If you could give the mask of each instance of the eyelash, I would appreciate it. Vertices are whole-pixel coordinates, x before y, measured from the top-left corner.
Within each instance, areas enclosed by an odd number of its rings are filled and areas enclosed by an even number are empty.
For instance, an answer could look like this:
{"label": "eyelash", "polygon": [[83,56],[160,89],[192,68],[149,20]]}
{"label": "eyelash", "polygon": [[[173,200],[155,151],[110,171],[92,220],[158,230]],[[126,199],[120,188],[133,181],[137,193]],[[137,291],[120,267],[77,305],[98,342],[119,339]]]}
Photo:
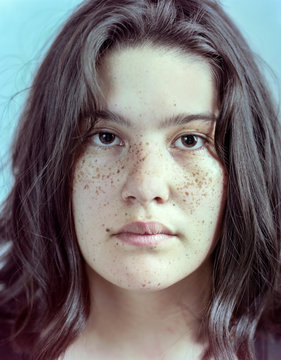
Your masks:
{"label": "eyelash", "polygon": [[[177,137],[173,143],[173,148],[178,148],[182,150],[190,149],[193,150],[200,150],[208,140],[205,136],[200,135],[191,133],[185,133]],[[119,138],[119,136],[109,131],[98,131],[91,137],[93,144],[98,147],[104,149],[113,147],[118,146],[124,146],[125,143]],[[196,142],[195,146],[185,146],[183,143],[183,138],[188,138],[189,136],[189,139],[193,138]],[[111,142],[107,144],[102,142],[100,139],[102,135],[111,135],[113,138],[112,142]],[[180,140],[182,147],[178,145],[175,144]],[[113,143],[118,139],[118,143]],[[197,146],[198,142],[200,145]],[[96,138],[96,143],[95,141]]]}

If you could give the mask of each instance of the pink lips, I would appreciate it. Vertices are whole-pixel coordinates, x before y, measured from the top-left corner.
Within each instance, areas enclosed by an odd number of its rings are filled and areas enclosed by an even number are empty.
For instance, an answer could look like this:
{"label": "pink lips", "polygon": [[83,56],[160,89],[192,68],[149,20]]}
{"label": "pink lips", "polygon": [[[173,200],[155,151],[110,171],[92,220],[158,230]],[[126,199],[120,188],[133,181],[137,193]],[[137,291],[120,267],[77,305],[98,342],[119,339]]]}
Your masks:
{"label": "pink lips", "polygon": [[140,222],[136,221],[126,225],[121,228],[115,235],[119,239],[125,242],[135,246],[142,247],[148,247],[155,246],[164,241],[170,239],[175,235],[165,226],[160,223],[156,222]]}

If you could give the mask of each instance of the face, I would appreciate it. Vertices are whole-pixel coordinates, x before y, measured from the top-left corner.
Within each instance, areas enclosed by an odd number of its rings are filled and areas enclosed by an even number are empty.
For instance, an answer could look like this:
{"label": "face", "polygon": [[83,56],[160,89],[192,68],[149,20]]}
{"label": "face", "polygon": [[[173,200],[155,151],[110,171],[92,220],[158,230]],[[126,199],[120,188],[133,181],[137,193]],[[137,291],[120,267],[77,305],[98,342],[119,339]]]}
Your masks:
{"label": "face", "polygon": [[163,289],[184,279],[204,277],[210,266],[210,255],[217,241],[224,204],[226,176],[221,164],[216,156],[214,145],[215,117],[217,112],[217,99],[210,66],[202,59],[168,50],[145,47],[117,50],[105,57],[99,70],[100,83],[104,96],[101,100],[101,109],[97,114],[98,120],[79,157],[74,168],[72,201],[75,227],[79,245],[86,264],[89,276],[97,275],[116,286],[128,289]]}

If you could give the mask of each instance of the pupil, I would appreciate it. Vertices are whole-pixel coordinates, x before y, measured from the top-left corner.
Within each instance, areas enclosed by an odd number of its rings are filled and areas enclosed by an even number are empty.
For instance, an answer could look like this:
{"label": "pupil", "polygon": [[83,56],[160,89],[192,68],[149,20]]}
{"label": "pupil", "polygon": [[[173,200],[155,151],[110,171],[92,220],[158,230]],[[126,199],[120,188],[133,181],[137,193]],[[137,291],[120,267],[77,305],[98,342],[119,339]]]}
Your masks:
{"label": "pupil", "polygon": [[100,141],[105,144],[108,144],[113,142],[115,138],[115,135],[110,133],[100,133],[99,136]]}
{"label": "pupil", "polygon": [[182,141],[183,145],[192,146],[194,146],[197,142],[196,138],[192,135],[186,135],[182,137]]}

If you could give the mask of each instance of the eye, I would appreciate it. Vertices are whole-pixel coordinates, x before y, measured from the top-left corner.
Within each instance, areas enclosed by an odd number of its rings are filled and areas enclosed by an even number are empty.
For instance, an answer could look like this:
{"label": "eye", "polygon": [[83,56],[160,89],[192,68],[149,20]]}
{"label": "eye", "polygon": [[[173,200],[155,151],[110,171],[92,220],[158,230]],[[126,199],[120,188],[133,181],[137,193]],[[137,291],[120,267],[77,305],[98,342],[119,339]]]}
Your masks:
{"label": "eye", "polygon": [[198,149],[202,147],[206,141],[207,140],[197,135],[189,134],[185,134],[176,139],[174,146],[175,146],[181,149],[190,149],[194,150]]}
{"label": "eye", "polygon": [[123,144],[122,140],[116,135],[113,133],[105,131],[100,131],[92,136],[92,141],[94,144],[95,145],[102,147],[122,146]]}

